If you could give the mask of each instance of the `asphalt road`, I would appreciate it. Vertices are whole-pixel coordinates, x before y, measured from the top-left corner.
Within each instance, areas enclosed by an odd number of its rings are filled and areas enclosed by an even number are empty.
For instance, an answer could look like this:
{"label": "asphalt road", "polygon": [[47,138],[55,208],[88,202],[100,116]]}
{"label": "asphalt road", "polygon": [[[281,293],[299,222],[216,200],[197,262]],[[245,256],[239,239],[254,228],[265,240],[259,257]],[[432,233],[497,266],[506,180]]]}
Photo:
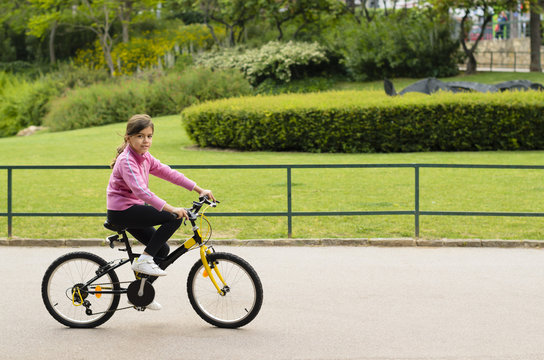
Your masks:
{"label": "asphalt road", "polygon": [[[262,279],[265,295],[263,307],[257,318],[246,327],[236,330],[217,329],[202,321],[191,308],[186,295],[185,285],[188,272],[197,255],[194,251],[169,268],[169,275],[155,283],[156,299],[164,306],[160,312],[138,312],[132,309],[117,312],[108,322],[95,329],[69,329],[56,322],[48,313],[42,303],[40,289],[41,279],[48,265],[57,257],[75,249],[59,248],[0,247],[1,260],[0,359],[290,359],[486,359],[544,359],[544,249],[454,248],[304,247],[220,247],[246,259],[255,267]],[[122,254],[105,247],[76,249],[91,251],[109,260]]]}

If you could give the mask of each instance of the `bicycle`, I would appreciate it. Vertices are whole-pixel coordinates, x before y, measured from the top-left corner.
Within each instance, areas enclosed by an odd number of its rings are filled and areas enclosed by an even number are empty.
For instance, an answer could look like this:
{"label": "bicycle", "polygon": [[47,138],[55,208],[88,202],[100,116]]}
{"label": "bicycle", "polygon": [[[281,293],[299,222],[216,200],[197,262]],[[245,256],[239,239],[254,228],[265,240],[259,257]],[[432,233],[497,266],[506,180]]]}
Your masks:
{"label": "bicycle", "polygon": [[[153,301],[155,294],[153,283],[157,277],[134,272],[135,280],[120,281],[115,270],[128,263],[132,263],[140,254],[133,253],[125,228],[111,224],[107,220],[104,225],[108,229],[117,233],[106,238],[112,250],[117,242],[123,242],[124,248],[118,249],[127,253],[128,257],[108,262],[95,254],[88,252],[71,252],[56,259],[47,269],[42,280],[42,296],[45,306],[52,317],[62,324],[74,328],[91,328],[99,326],[111,318],[116,311],[133,308],[142,312]],[[261,308],[263,300],[263,289],[259,276],[251,265],[237,255],[224,252],[215,252],[213,246],[207,244],[211,237],[211,225],[204,214],[208,208],[217,206],[217,202],[212,202],[206,197],[201,197],[198,202],[194,201],[192,208],[186,209],[194,235],[173,251],[164,259],[155,259],[160,268],[165,269],[183,255],[191,250],[199,248],[200,258],[189,271],[187,282],[187,291],[190,303],[198,315],[208,323],[221,328],[237,328],[248,324],[256,317]],[[121,296],[126,294],[131,306],[118,308]],[[201,230],[205,220],[208,231],[202,236]],[[196,223],[200,218],[200,228]],[[204,205],[207,206],[199,213]]]}

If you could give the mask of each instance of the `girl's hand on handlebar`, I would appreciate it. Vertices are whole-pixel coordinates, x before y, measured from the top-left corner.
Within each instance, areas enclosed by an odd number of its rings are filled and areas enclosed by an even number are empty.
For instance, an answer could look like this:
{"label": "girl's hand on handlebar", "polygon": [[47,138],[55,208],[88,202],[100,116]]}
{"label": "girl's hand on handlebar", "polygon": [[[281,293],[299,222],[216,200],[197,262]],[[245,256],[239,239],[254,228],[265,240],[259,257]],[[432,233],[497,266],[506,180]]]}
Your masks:
{"label": "girl's hand on handlebar", "polygon": [[206,196],[211,200],[215,202],[216,200],[211,190],[207,190],[203,189],[200,191],[199,192],[199,196],[202,197]]}
{"label": "girl's hand on handlebar", "polygon": [[171,212],[175,215],[176,215],[177,219],[184,219],[189,220],[189,218],[186,210],[187,209],[174,207]]}
{"label": "girl's hand on handlebar", "polygon": [[176,216],[176,219],[187,219],[188,221],[188,215],[186,209],[177,207],[174,207],[166,203],[163,209],[163,210],[167,211],[171,213],[175,216]]}

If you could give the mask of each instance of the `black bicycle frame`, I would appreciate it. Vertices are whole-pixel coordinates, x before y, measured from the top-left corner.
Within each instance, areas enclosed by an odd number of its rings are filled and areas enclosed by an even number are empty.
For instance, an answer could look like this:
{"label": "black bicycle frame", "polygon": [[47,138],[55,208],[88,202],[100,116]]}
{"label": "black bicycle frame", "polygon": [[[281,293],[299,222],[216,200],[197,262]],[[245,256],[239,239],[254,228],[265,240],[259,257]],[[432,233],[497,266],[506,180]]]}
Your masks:
{"label": "black bicycle frame", "polygon": [[[114,266],[110,267],[111,263],[108,263],[108,267],[100,268],[97,272],[97,276],[94,277],[85,284],[85,288],[112,270],[114,270],[128,262],[133,262],[135,257],[140,254],[133,253],[130,244],[128,237],[125,230],[118,233],[122,236],[121,242],[123,242],[129,258],[119,261],[119,263]],[[173,263],[180,257],[190,250],[184,246],[186,242],[171,253],[164,259],[159,262],[158,266],[164,270]],[[101,290],[99,291],[87,290],[87,294],[123,294],[127,293],[127,289],[122,289],[118,290]],[[196,244],[202,244],[202,239],[199,233],[194,219],[190,219],[194,234],[192,238]],[[158,278],[155,276],[149,276],[147,281],[152,283]]]}

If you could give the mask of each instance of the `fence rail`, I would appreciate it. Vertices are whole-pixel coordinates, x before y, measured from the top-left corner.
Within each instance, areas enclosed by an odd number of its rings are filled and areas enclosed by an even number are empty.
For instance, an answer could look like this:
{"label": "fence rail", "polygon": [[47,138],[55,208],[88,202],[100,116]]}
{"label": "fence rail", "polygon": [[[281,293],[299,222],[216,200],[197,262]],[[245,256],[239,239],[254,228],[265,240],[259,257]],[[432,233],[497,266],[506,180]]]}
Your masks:
{"label": "fence rail", "polygon": [[[544,166],[530,165],[486,165],[464,164],[315,164],[307,165],[302,164],[298,165],[171,165],[175,169],[285,169],[287,182],[287,197],[286,210],[277,212],[219,212],[211,213],[207,216],[238,217],[254,216],[259,217],[287,217],[287,231],[288,237],[292,237],[292,223],[293,217],[306,216],[361,216],[384,215],[414,215],[415,237],[420,237],[420,216],[482,216],[505,217],[544,217],[544,212],[489,212],[467,211],[427,211],[420,209],[420,173],[422,169],[433,168],[468,169],[491,169],[544,170]],[[410,210],[388,211],[322,211],[318,212],[310,211],[292,211],[292,169],[338,169],[340,168],[414,168],[414,208]],[[109,166],[97,166],[45,165],[41,166],[24,165],[20,166],[0,166],[0,170],[7,170],[7,212],[0,212],[0,217],[7,217],[8,237],[12,237],[13,223],[13,217],[105,217],[107,213],[73,212],[69,213],[33,212],[14,212],[12,200],[13,196],[13,172],[17,170],[68,170],[109,169]]]}
{"label": "fence rail", "polygon": [[[475,53],[478,71],[501,71],[524,72],[529,72],[531,62],[530,57],[531,53],[527,51],[517,51],[495,50],[493,51],[487,50]],[[467,62],[458,65],[460,70],[466,70]],[[544,52],[541,50],[541,62],[544,63]]]}

